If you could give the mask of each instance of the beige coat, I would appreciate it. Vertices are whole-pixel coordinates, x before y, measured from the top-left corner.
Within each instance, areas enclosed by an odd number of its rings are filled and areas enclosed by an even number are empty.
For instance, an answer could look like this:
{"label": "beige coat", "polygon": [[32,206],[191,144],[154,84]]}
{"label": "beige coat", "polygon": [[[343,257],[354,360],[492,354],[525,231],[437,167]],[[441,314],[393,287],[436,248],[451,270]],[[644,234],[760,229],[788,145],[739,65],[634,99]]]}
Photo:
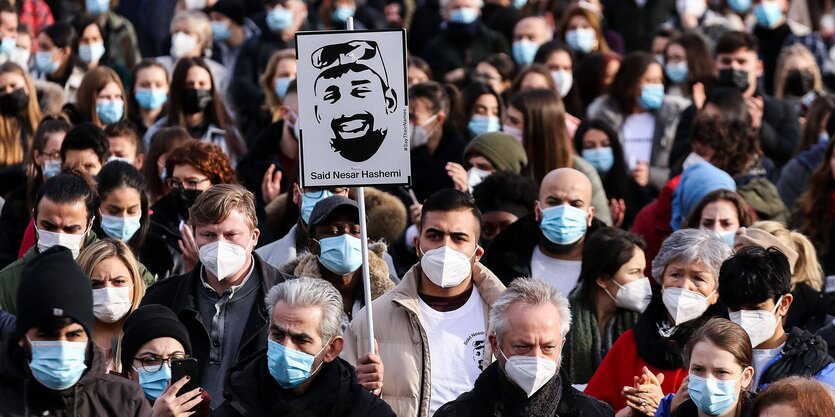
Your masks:
{"label": "beige coat", "polygon": [[[418,283],[421,272],[419,266],[415,265],[406,274],[401,282],[392,290],[373,301],[374,333],[384,367],[384,378],[381,396],[399,417],[428,417],[431,388],[431,373],[428,340],[419,311],[418,300]],[[365,355],[368,350],[365,331],[367,327],[364,310],[354,318],[344,335],[345,346],[340,356],[356,367],[357,358]],[[489,308],[504,290],[505,287],[496,276],[485,267],[476,262],[473,277],[474,283],[485,303],[484,312],[485,323],[488,319]],[[485,344],[484,357],[492,361],[492,351],[489,344]]]}

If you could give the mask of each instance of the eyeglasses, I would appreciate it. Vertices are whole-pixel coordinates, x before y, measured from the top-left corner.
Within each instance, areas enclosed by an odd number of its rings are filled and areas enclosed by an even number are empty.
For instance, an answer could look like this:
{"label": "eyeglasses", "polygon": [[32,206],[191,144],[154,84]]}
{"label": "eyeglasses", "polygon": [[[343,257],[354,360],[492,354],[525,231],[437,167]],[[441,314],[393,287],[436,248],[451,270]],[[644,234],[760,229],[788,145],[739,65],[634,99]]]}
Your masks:
{"label": "eyeglasses", "polygon": [[56,151],[48,154],[45,154],[47,153],[41,154],[46,157],[50,160],[55,161],[60,161],[61,159],[60,151]]}
{"label": "eyeglasses", "polygon": [[168,364],[171,368],[171,361],[176,360],[184,359],[189,356],[181,353],[175,353],[167,358],[163,358],[159,356],[155,355],[150,355],[140,358],[134,358],[135,361],[139,361],[141,363],[141,367],[147,372],[154,373],[160,370],[163,364]]}
{"label": "eyeglasses", "polygon": [[177,189],[181,188],[188,189],[195,189],[202,183],[211,180],[207,178],[201,179],[181,180],[174,178],[168,178],[166,181],[168,186],[173,189]]}

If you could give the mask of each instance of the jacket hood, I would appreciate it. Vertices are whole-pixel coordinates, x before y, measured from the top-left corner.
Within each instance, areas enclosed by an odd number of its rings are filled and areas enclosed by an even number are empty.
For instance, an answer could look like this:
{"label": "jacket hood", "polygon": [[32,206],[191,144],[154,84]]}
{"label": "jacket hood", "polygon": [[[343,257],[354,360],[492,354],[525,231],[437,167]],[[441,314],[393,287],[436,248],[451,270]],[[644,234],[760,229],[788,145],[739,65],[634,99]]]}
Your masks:
{"label": "jacket hood", "polygon": [[[375,242],[368,245],[369,251],[369,265],[371,284],[371,290],[372,300],[376,298],[395,287],[389,276],[389,271],[388,266],[382,257],[387,249],[387,245],[383,242]],[[281,271],[290,275],[302,277],[323,278],[321,273],[317,256],[311,253],[307,252],[281,267]]]}

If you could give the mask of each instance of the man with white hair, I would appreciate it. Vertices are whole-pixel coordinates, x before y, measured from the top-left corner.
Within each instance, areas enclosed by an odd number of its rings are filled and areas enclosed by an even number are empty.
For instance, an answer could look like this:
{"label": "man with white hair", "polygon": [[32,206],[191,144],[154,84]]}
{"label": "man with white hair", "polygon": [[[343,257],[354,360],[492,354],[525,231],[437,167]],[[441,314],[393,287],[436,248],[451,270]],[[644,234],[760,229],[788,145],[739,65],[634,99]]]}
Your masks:
{"label": "man with white hair", "polygon": [[488,337],[492,349],[498,360],[484,370],[475,383],[474,389],[461,395],[438,410],[434,417],[489,416],[495,415],[526,416],[580,415],[585,416],[614,416],[613,410],[607,404],[579,392],[560,374],[561,350],[571,323],[571,316],[568,299],[558,290],[546,282],[531,278],[520,278],[515,280],[493,304],[489,315],[492,332]]}
{"label": "man with white hair", "polygon": [[374,417],[396,415],[385,402],[361,387],[353,367],[339,357],[345,343],[340,333],[343,304],[341,294],[326,280],[311,278],[298,278],[286,281],[271,288],[264,299],[271,320],[267,341],[268,349],[255,357],[241,363],[229,374],[225,403],[212,414],[217,417],[283,415]]}
{"label": "man with white hair", "polygon": [[512,55],[513,59],[520,67],[529,65],[533,62],[537,51],[541,45],[553,39],[553,33],[544,17],[533,16],[522,19],[515,25],[513,34]]}

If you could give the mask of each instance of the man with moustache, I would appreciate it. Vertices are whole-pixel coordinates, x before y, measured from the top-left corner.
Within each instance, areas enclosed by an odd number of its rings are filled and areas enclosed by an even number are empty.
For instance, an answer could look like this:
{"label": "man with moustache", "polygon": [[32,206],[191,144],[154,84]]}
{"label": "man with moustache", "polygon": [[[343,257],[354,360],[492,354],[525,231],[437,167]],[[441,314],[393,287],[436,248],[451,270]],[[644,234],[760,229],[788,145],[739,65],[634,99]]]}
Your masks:
{"label": "man with moustache", "polygon": [[485,255],[483,263],[507,285],[518,277],[529,276],[549,282],[565,294],[569,294],[577,284],[582,264],[582,251],[586,236],[602,225],[594,217],[594,209],[591,205],[592,187],[590,180],[581,172],[570,168],[559,168],[548,173],[542,180],[534,213],[522,218],[502,231],[495,239]]}

